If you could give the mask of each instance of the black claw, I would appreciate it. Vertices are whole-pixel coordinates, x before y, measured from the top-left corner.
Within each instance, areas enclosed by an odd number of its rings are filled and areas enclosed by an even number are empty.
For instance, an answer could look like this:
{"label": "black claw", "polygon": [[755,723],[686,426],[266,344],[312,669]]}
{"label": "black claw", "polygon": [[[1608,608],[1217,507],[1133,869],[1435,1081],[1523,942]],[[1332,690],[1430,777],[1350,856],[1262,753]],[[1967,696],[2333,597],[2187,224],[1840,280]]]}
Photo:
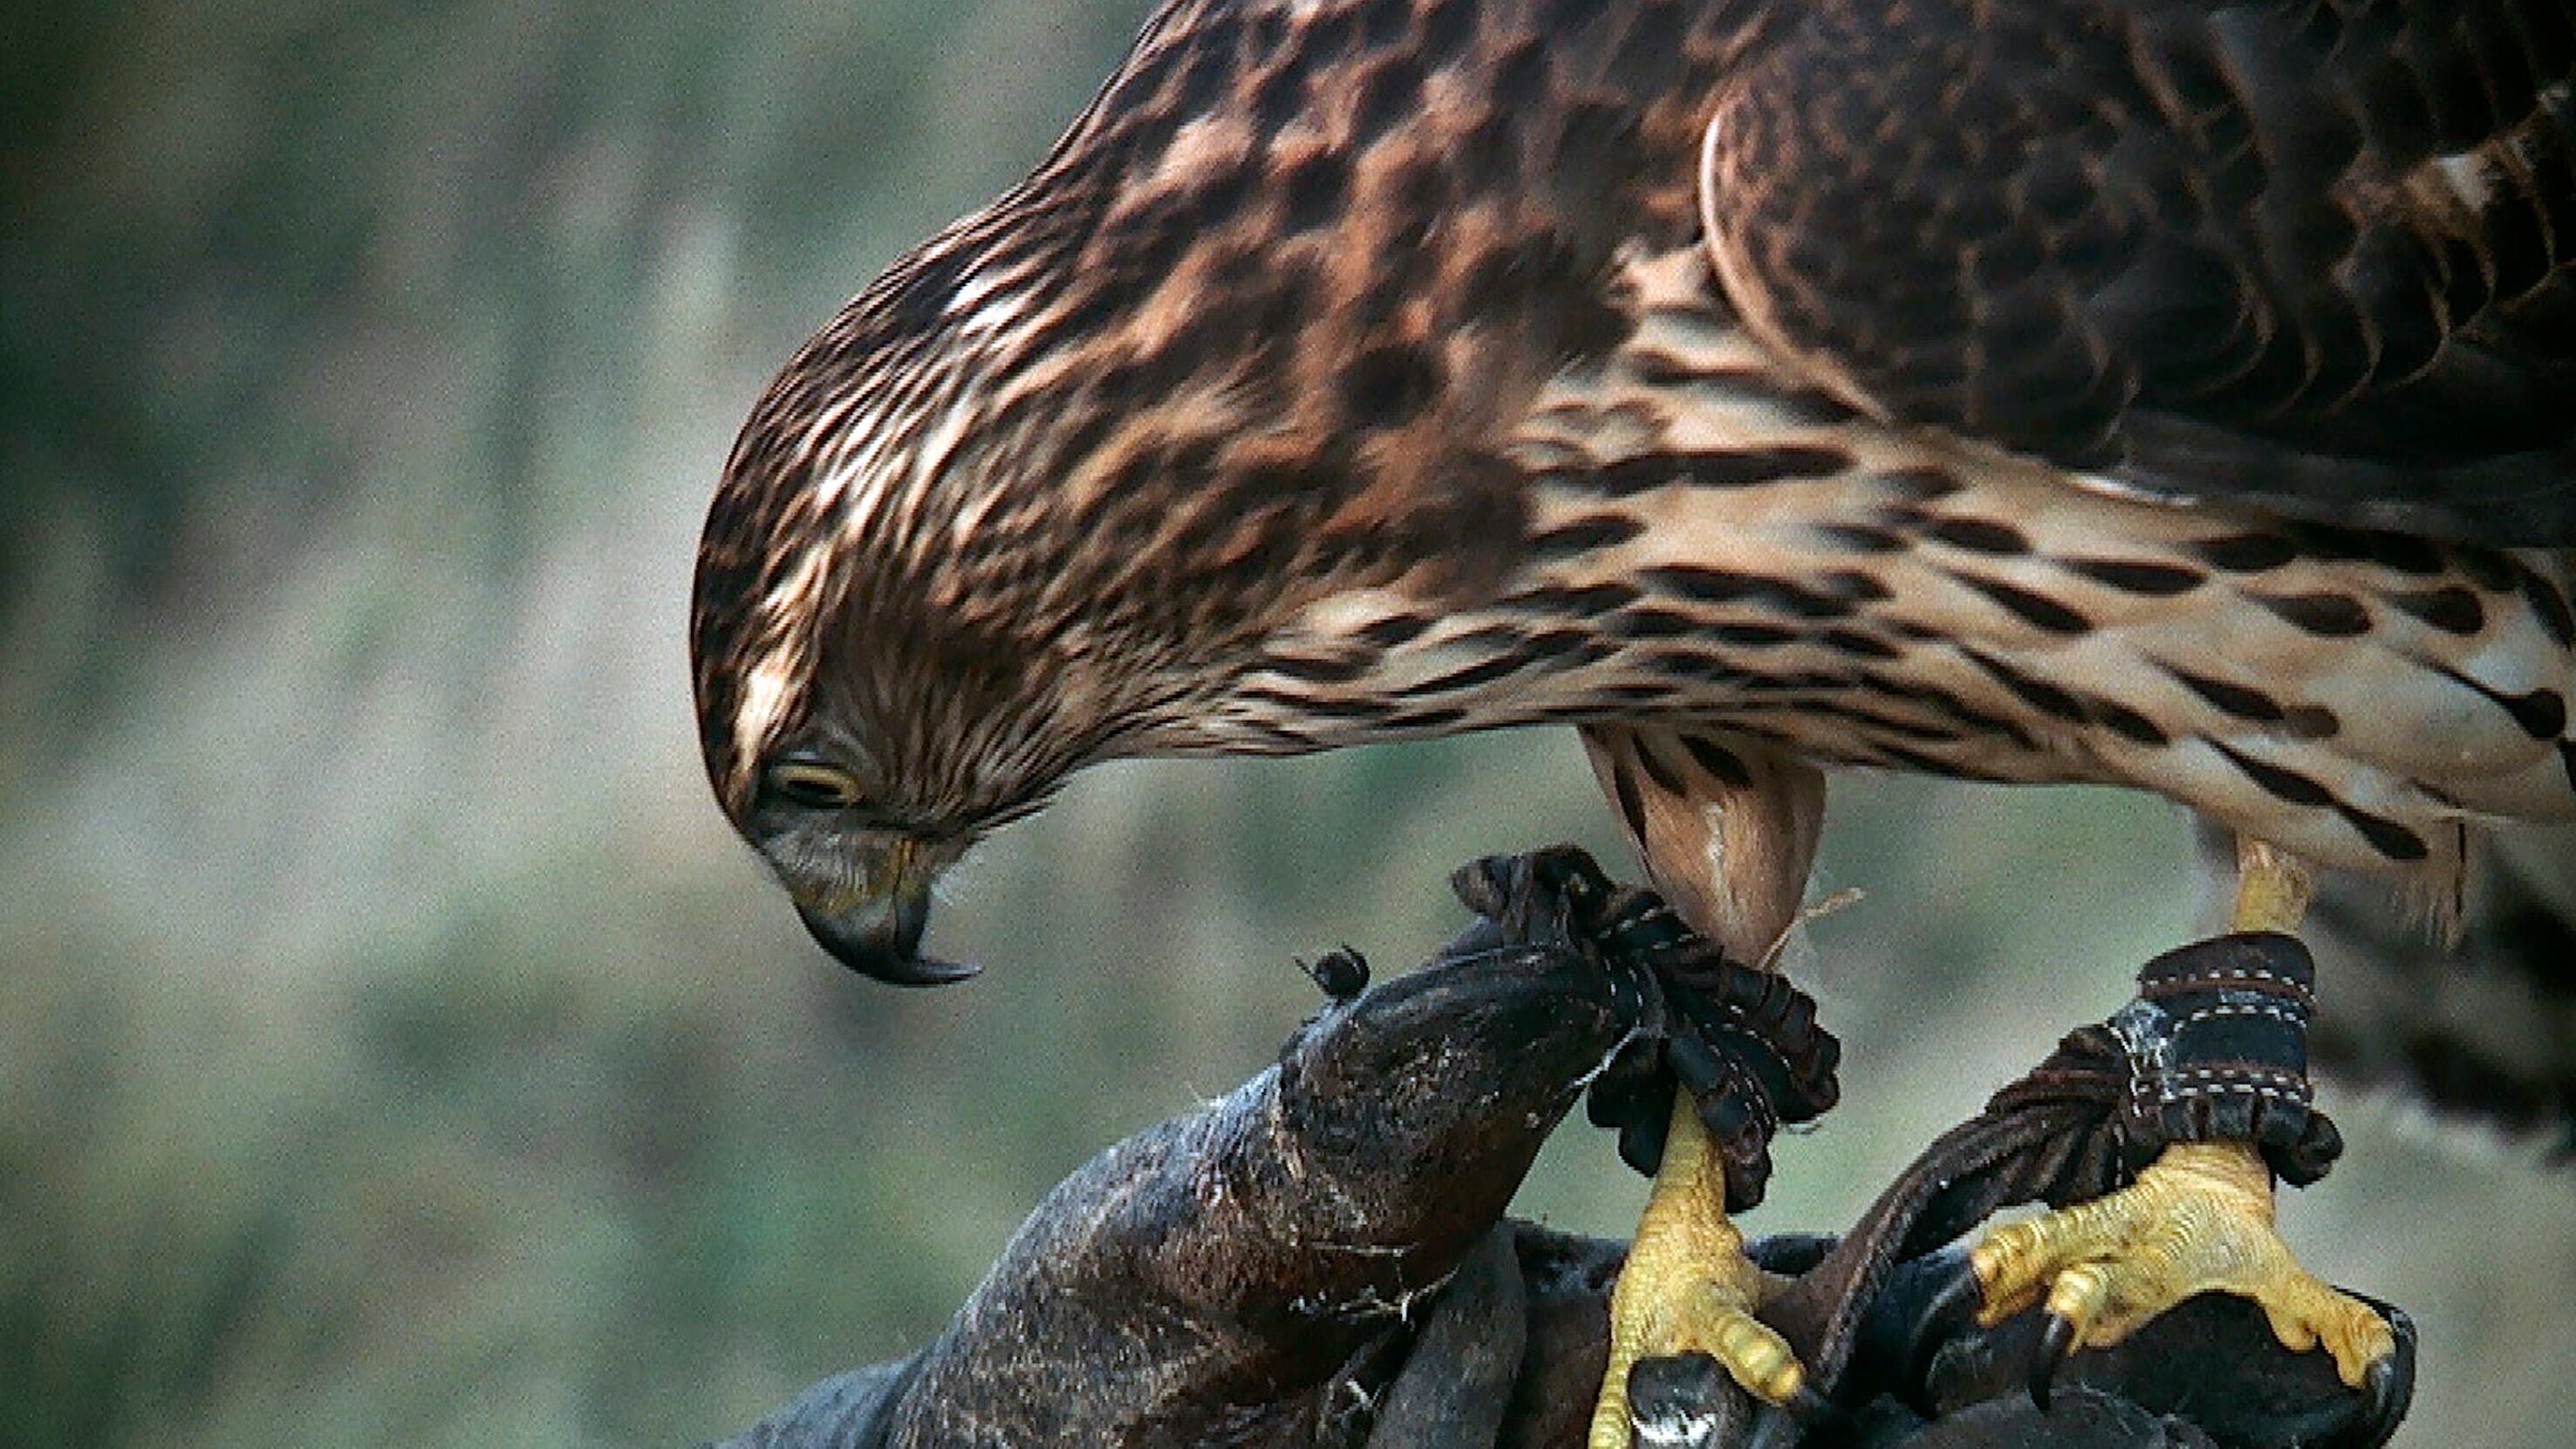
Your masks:
{"label": "black claw", "polygon": [[2394,1402],[2398,1377],[2392,1355],[2375,1363],[2366,1371],[2363,1388],[2367,1417],[2375,1423],[2385,1419]]}
{"label": "black claw", "polygon": [[1907,1326],[1908,1335],[1901,1381],[1907,1394],[1920,1396],[1928,1403],[1928,1387],[1936,1356],[1943,1345],[1973,1329],[1984,1294],[1983,1286],[1963,1256],[1936,1292],[1929,1297]]}
{"label": "black claw", "polygon": [[2050,1408],[2055,1378],[2070,1353],[2076,1337],[2076,1326],[2072,1320],[2052,1311],[2046,1316],[2045,1325],[2031,1360],[2029,1383],[2030,1395],[2036,1406],[2044,1412]]}
{"label": "black claw", "polygon": [[1795,1409],[1766,1405],[1757,1409],[1751,1430],[1745,1442],[1744,1449],[1792,1449],[1804,1435],[1806,1426]]}
{"label": "black claw", "polygon": [[1747,1403],[1724,1368],[1709,1354],[1690,1350],[1680,1354],[1645,1357],[1631,1367],[1628,1382],[1630,1417],[1634,1438],[1661,1445],[1687,1446],[1691,1449],[1716,1449],[1732,1411],[1729,1405]]}
{"label": "black claw", "polygon": [[1757,1403],[1753,1423],[1743,1449],[1790,1449],[1815,1431],[1838,1432],[1832,1427],[1842,1422],[1841,1411],[1811,1384],[1803,1382],[1785,1405]]}
{"label": "black claw", "polygon": [[2390,1441],[2405,1414],[2408,1386],[2395,1353],[2372,1364],[2366,1372],[2363,1386],[2364,1406],[2362,1424],[2366,1449],[2379,1449]]}
{"label": "black claw", "polygon": [[2391,1441],[2412,1405],[2416,1360],[2416,1333],[2411,1319],[2401,1309],[2368,1295],[2356,1295],[2388,1322],[2395,1340],[2391,1353],[2368,1366],[2358,1393],[2361,1402],[2342,1430],[2325,1442],[2333,1449],[2381,1449]]}
{"label": "black claw", "polygon": [[1801,1383],[1786,1405],[1780,1407],[1803,1423],[1812,1423],[1824,1418],[1832,1412],[1832,1404],[1811,1383]]}

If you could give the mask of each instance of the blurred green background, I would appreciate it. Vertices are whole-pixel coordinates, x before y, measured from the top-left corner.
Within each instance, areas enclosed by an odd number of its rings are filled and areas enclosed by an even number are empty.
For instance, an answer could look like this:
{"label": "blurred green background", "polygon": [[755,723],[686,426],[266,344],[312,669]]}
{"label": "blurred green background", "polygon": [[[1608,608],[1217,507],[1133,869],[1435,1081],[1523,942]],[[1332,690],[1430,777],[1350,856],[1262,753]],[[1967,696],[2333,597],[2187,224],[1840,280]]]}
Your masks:
{"label": "blurred green background", "polygon": [[[903,245],[1012,180],[1116,61],[1143,1],[318,4],[143,0],[12,8],[0,31],[0,1103],[0,1445],[679,1445],[729,1432],[814,1379],[933,1333],[1038,1192],[1105,1143],[1258,1070],[1312,996],[1288,958],[1348,939],[1390,970],[1418,959],[1459,922],[1441,881],[1460,858],[1570,836],[1612,846],[1571,739],[1526,735],[1288,763],[1119,767],[978,854],[949,895],[937,943],[992,967],[974,987],[924,996],[868,987],[826,964],[724,829],[702,785],[687,716],[682,613],[697,519],[737,420],[785,351]],[[1800,967],[1850,1048],[1844,1108],[1790,1143],[1760,1229],[1840,1225],[1920,1143],[2125,990],[2128,969],[2202,918],[2184,821],[2157,802],[1862,781],[1843,786],[1820,887],[1864,887]],[[2334,1180],[2289,1204],[2288,1231],[2320,1271],[2410,1304],[2427,1334],[2414,1444],[2563,1444],[2576,1408],[2563,1314],[2576,1305],[2576,1198],[2566,1182],[2381,1102],[2335,1096],[2353,1150]],[[1643,1193],[1596,1134],[1567,1132],[1522,1203],[1563,1226],[1622,1233]]]}

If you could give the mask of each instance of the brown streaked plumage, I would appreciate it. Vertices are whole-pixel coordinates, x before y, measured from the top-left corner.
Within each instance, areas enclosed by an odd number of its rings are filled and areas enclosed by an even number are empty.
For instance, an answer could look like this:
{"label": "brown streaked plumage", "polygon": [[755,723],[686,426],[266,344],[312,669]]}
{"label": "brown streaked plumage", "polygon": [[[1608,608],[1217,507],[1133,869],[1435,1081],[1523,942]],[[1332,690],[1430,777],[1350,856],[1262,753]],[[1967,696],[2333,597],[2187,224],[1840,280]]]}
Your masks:
{"label": "brown streaked plumage", "polygon": [[[1069,770],[1117,754],[1296,751],[1534,721],[1666,730],[1715,750],[2018,781],[2098,780],[2156,789],[2316,860],[2452,888],[2472,826],[2576,812],[2569,593],[2576,536],[2576,123],[2569,17],[2539,0],[2220,5],[2153,0],[2027,9],[1938,0],[1733,3],[1287,0],[1172,5],[1030,180],[903,258],[795,356],[746,424],[707,524],[692,625],[701,734],[718,794],[810,909],[909,894],[981,831],[1038,805]],[[762,781],[799,752],[842,775],[855,804],[801,809]]]}
{"label": "brown streaked plumage", "polygon": [[[2557,0],[1700,0],[1180,0],[1151,21],[1125,65],[1028,181],[901,259],[798,352],[755,409],[730,458],[699,555],[692,637],[701,739],[717,793],[827,950],[862,972],[918,984],[963,972],[920,956],[929,880],[983,832],[1040,806],[1071,770],[1118,755],[1295,752],[1517,724],[1574,724],[1657,885],[1732,956],[1758,960],[1794,917],[1822,821],[1824,765],[1878,766],[2008,782],[2107,782],[2162,792],[2245,837],[2240,929],[2294,928],[2309,862],[2391,875],[2454,910],[2477,828],[2576,815],[2576,18]],[[2178,1144],[2118,1196],[1990,1237],[1975,1260],[1990,1309],[2046,1301],[2050,1344],[2112,1342],[2159,1306],[2212,1286],[2259,1299],[2286,1343],[2325,1345],[2349,1385],[2384,1391],[2394,1342],[2379,1317],[2299,1270],[2272,1229],[2267,1169],[2246,1143]],[[1627,1443],[1626,1364],[1701,1349],[1774,1403],[1799,1396],[1801,1367],[1766,1328],[1692,1115],[1683,1110],[1618,1296],[1596,1446]]]}

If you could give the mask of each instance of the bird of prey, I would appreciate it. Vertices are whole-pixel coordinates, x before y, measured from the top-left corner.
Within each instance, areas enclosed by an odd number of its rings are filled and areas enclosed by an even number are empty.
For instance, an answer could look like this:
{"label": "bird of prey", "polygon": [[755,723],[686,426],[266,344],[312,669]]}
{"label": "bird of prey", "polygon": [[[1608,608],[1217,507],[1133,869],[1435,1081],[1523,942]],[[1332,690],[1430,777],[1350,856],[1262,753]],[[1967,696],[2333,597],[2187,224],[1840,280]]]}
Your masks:
{"label": "bird of prey", "polygon": [[[696,565],[692,636],[700,739],[717,795],[831,953],[875,977],[931,983],[962,972],[920,954],[929,882],[983,834],[1039,808],[1072,771],[1117,756],[1292,753],[1525,724],[1575,727],[1655,885],[1734,956],[1758,961],[1795,916],[1821,828],[1824,767],[1878,767],[2001,782],[2109,782],[2175,798],[2241,839],[2240,927],[2295,927],[2310,866],[2372,874],[2446,913],[2486,826],[2576,815],[2576,11],[2541,0],[1174,0],[1029,178],[899,259],[798,351],[756,406],[729,459]],[[2321,1340],[2356,1385],[2390,1347],[2381,1321],[2299,1270],[2270,1231],[2271,1180],[2250,1145],[2178,1145],[2117,1197],[2035,1225],[1980,1262],[1990,1309],[2046,1298],[2092,1344],[2208,1282],[2259,1298],[2293,1347]],[[1718,1207],[1688,1191],[1697,1133],[1682,1119],[1617,1312],[1622,1352],[1707,1347],[1758,1394],[1794,1394],[1798,1369],[1744,1312],[1760,1295]],[[2188,1269],[2136,1244],[2177,1223]],[[1614,1367],[1600,1443],[1625,1443]]]}

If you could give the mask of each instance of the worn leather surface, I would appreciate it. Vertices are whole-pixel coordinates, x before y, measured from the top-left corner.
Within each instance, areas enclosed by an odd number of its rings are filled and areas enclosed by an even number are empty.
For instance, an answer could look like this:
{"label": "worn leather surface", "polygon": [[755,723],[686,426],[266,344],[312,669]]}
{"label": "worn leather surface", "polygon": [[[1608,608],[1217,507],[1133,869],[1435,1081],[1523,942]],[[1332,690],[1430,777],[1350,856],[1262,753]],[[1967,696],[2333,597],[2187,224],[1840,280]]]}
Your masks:
{"label": "worn leather surface", "polygon": [[[1336,971],[1334,998],[1289,1039],[1277,1064],[1228,1096],[1114,1145],[1047,1195],[942,1335],[909,1359],[827,1380],[723,1449],[928,1449],[932,1446],[1312,1446],[1323,1449],[1570,1449],[1579,1443],[1604,1359],[1605,1303],[1623,1248],[1505,1219],[1504,1210],[1544,1139],[1607,1063],[1643,1037],[1711,1039],[1650,962],[1688,957],[1667,943],[1639,952],[1636,913],[1577,852],[1483,861],[1461,891],[1485,916],[1418,971],[1356,991],[1365,969]],[[2122,1095],[2116,1063],[2061,1052],[1934,1146],[1840,1239],[1778,1237],[1753,1245],[1765,1267],[1803,1276],[1772,1316],[1836,1403],[1832,1416],[1801,1427],[1762,1414],[1720,1378],[1708,1385],[1710,1444],[1895,1449],[2367,1446],[2385,1438],[2405,1400],[2378,1414],[2336,1383],[2324,1357],[2286,1353],[2247,1304],[2198,1299],[2118,1349],[2077,1356],[2046,1415],[2022,1391],[2033,1328],[2025,1319],[1982,1331],[1968,1314],[1958,1258],[1941,1246],[2004,1203],[2097,1191],[2123,1169],[2101,1139]],[[2398,1315],[2402,1356],[2411,1380],[2412,1332]]]}

